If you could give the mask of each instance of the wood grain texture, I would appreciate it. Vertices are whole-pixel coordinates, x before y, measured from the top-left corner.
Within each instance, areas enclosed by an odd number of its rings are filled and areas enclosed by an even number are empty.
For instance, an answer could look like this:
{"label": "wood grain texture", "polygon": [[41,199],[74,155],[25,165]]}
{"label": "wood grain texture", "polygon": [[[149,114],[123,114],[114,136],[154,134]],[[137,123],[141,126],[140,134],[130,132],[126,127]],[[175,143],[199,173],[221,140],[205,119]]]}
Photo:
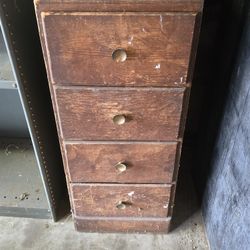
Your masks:
{"label": "wood grain texture", "polygon": [[[66,153],[68,164],[69,177],[71,182],[96,182],[103,183],[107,182],[114,183],[171,183],[173,178],[173,173],[176,162],[175,156],[176,158],[177,143],[119,143],[114,142],[110,143],[104,143],[100,144],[96,143],[72,144],[66,144]],[[121,173],[115,169],[115,165],[119,162],[124,162],[127,166],[127,170]]]}
{"label": "wood grain texture", "polygon": [[[71,184],[72,196],[74,204],[73,213],[77,216],[95,216],[128,217],[167,217],[169,208],[169,201],[171,193],[171,185],[157,185],[149,184],[145,185],[119,184]],[[125,202],[129,205],[124,209],[118,209],[116,206],[119,201]]]}
{"label": "wood grain texture", "polygon": [[74,219],[76,231],[87,232],[112,232],[135,233],[151,233],[149,232],[158,233],[166,233],[169,231],[171,218],[170,217],[166,218],[160,218],[156,219],[148,218],[141,219],[127,218],[116,218],[108,217],[110,218],[92,217],[94,218],[75,217]]}
{"label": "wood grain texture", "polygon": [[[168,232],[172,211],[175,189],[175,185],[166,185],[176,178],[179,161],[179,153],[182,144],[178,142],[183,133],[183,126],[179,123],[184,123],[186,111],[181,108],[187,105],[188,97],[186,89],[191,81],[196,47],[194,39],[195,25],[199,27],[200,12],[203,4],[202,0],[104,0],[97,1],[89,0],[35,0],[36,10],[53,103],[65,162],[65,166],[75,225],[77,231],[100,232],[147,232],[164,233]],[[119,47],[125,49],[128,56],[124,63],[117,63],[112,60],[112,52]],[[129,166],[125,172],[118,174],[114,167],[117,162],[124,162]],[[113,117],[120,114],[126,116],[126,122],[122,125],[114,125]],[[125,202],[126,209],[118,209],[116,205],[120,201]]]}
{"label": "wood grain texture", "polygon": [[149,0],[100,0],[96,1],[90,0],[54,0],[35,0],[35,4],[36,8],[40,11],[125,11],[150,12],[155,11],[159,12],[163,11],[180,12],[196,12],[201,11],[203,4],[203,0]]}
{"label": "wood grain texture", "polygon": [[[45,35],[45,40],[48,57],[49,72],[52,83],[69,85],[122,86],[184,86],[187,79],[196,14],[150,13],[82,13],[43,13],[43,24]],[[115,62],[112,58],[112,52],[118,48],[122,48],[126,50],[127,54],[127,61],[120,63]]]}
{"label": "wood grain texture", "polygon": [[[117,88],[56,88],[56,98],[63,136],[67,140],[133,140],[137,141],[141,140],[154,141],[152,140],[161,141],[176,140],[178,136],[180,118],[182,107],[182,101],[184,93],[184,89],[139,89]],[[120,114],[126,115],[128,121],[121,125],[114,124],[113,117]]]}

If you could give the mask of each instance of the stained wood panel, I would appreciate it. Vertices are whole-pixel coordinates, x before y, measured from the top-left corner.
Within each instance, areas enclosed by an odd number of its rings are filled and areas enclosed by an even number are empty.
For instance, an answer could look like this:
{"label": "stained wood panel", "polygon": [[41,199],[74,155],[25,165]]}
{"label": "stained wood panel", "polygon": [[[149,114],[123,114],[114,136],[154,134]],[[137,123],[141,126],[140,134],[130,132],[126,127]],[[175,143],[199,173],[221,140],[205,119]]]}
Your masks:
{"label": "stained wood panel", "polygon": [[179,12],[197,12],[201,10],[203,5],[203,0],[163,0],[165,1],[159,0],[115,0],[117,1],[109,0],[96,1],[90,0],[86,0],[82,1],[76,0],[35,0],[35,4],[39,10],[37,11],[77,11],[81,10],[90,11],[133,11],[142,12],[147,11],[151,12],[153,11],[160,12],[164,11]]}
{"label": "stained wood panel", "polygon": [[[178,135],[184,89],[147,89],[101,88],[56,88],[56,98],[61,125],[62,133],[63,137],[67,140],[133,140],[137,141],[142,140],[157,140],[176,140]],[[120,114],[127,116],[127,122],[122,125],[116,125],[113,121],[113,117]]]}
{"label": "stained wood panel", "polygon": [[107,218],[96,217],[90,218],[78,217],[74,218],[75,224],[77,231],[88,232],[113,232],[136,233],[136,232],[147,233],[151,232],[158,233],[167,233],[169,230],[170,222],[170,218],[146,218],[142,219],[128,218],[111,218],[113,217]]}
{"label": "stained wood panel", "polygon": [[[173,173],[175,165],[176,157],[177,143],[120,143],[116,142],[108,143],[89,143],[85,142],[84,144],[71,143],[66,145],[66,153],[68,165],[69,177],[71,182],[98,182],[103,183],[107,182],[114,183],[171,183],[173,178]],[[124,172],[120,172],[114,167],[120,162],[124,163],[128,167]]]}
{"label": "stained wood panel", "polygon": [[[151,184],[143,185],[129,185],[121,184],[117,185],[111,184],[71,184],[72,198],[74,205],[73,211],[76,216],[100,216],[123,217],[167,217],[169,208],[169,202],[171,190],[171,186],[167,185],[155,185]],[[121,201],[127,204],[125,209],[119,209],[115,206]]]}
{"label": "stained wood panel", "polygon": [[[99,232],[168,232],[172,212],[175,189],[175,181],[178,170],[180,151],[194,62],[200,14],[203,0],[104,0],[100,1],[84,0],[35,0],[36,11],[40,27],[41,37],[52,97],[65,164],[65,168],[72,205],[72,210],[76,229],[80,231]],[[113,52],[122,48],[124,62],[114,61]],[[126,169],[122,172],[118,172],[115,166],[120,162]]]}
{"label": "stained wood panel", "polygon": [[[48,61],[48,65],[52,83],[72,85],[133,86],[182,86],[186,84],[195,20],[195,14],[153,13],[148,14],[128,13],[43,13],[43,25],[45,33],[45,38],[46,48],[49,52]],[[120,63],[115,62],[112,58],[112,52],[119,48],[125,49],[127,56],[127,61]]]}

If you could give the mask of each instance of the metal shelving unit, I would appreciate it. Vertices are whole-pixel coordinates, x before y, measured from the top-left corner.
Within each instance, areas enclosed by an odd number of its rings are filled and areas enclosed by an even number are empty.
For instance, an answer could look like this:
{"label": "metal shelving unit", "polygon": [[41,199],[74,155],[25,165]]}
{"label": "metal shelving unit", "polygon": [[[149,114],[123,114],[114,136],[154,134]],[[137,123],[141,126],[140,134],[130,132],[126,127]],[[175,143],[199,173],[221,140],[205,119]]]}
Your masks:
{"label": "metal shelving unit", "polygon": [[26,138],[0,138],[0,215],[19,216],[47,218],[51,218],[51,214],[43,185],[37,164],[32,144],[30,140]]}
{"label": "metal shelving unit", "polygon": [[0,37],[0,59],[1,57],[0,64],[0,88],[3,89],[16,89],[16,84],[12,70],[6,47],[4,41],[2,30],[1,28]]}
{"label": "metal shelving unit", "polygon": [[69,203],[67,194],[65,178],[54,118],[40,43],[34,9],[33,1],[22,0],[16,1],[0,0],[0,114],[0,215],[18,216],[22,217],[51,218],[55,221],[61,216],[65,215],[69,210]]}
{"label": "metal shelving unit", "polygon": [[39,170],[29,132],[27,123],[18,90],[18,84],[15,79],[12,67],[3,36],[2,29],[0,29],[0,215],[18,216],[51,218],[51,214],[48,202]]}
{"label": "metal shelving unit", "polygon": [[2,28],[0,28],[0,137],[29,137],[28,127],[26,122],[24,112],[21,103],[17,87],[17,84],[15,80],[7,50],[4,40]]}

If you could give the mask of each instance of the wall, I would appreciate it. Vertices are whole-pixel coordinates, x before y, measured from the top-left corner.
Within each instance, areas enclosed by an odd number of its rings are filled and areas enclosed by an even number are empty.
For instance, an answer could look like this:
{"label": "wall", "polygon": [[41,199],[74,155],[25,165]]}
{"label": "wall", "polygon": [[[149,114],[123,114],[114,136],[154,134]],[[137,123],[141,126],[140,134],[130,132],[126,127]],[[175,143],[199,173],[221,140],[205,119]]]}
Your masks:
{"label": "wall", "polygon": [[183,148],[189,148],[191,152],[190,162],[181,165],[190,165],[197,192],[201,201],[203,196],[210,169],[212,156],[218,132],[218,128],[221,122],[229,90],[231,74],[233,70],[238,47],[242,32],[243,23],[245,14],[245,3],[249,0],[205,0],[203,17],[199,44],[190,100],[189,110]]}
{"label": "wall", "polygon": [[225,250],[245,250],[250,249],[250,7],[248,10],[238,54],[231,80],[230,88],[227,96],[227,100],[222,121],[219,130],[213,153],[205,194],[203,198],[203,212],[208,238],[212,249]]}

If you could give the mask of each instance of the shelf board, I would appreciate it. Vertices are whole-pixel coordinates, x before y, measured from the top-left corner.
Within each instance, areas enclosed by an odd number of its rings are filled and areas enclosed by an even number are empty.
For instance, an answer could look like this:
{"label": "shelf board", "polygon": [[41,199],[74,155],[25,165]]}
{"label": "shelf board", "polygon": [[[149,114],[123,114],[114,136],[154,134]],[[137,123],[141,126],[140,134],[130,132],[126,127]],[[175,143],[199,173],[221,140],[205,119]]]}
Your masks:
{"label": "shelf board", "polygon": [[46,197],[44,188],[35,157],[33,149],[32,144],[29,138],[27,139],[20,138],[8,139],[0,138],[0,207],[13,208],[28,209],[38,209],[49,210],[48,202]]}

